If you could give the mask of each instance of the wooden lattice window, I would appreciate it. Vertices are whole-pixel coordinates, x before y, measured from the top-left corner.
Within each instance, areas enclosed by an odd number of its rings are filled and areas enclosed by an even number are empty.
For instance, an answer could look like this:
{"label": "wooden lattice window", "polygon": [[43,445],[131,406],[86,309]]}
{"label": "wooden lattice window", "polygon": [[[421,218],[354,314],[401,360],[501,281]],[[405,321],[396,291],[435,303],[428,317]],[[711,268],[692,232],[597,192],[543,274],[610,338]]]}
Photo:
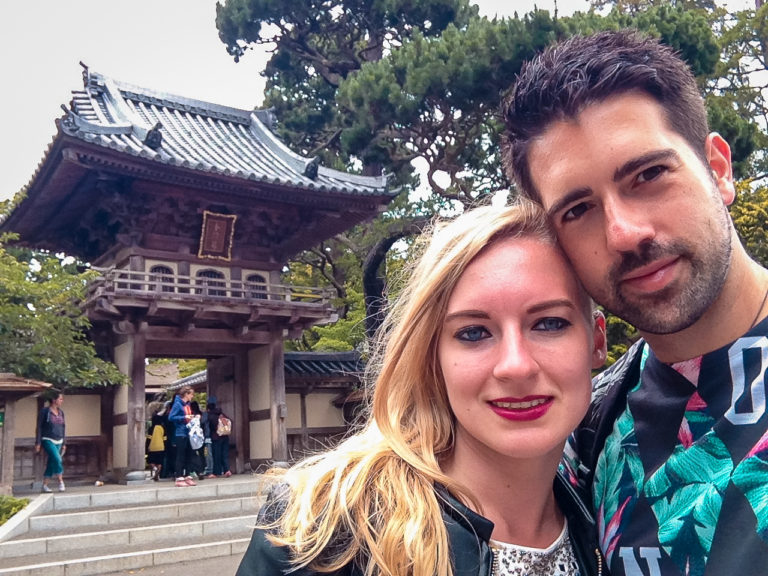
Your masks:
{"label": "wooden lattice window", "polygon": [[153,289],[157,291],[168,292],[174,292],[174,272],[170,267],[163,265],[155,265],[150,268],[150,281]]}
{"label": "wooden lattice window", "polygon": [[265,277],[259,274],[251,274],[246,277],[247,296],[250,298],[263,299],[267,299],[267,281]]}
{"label": "wooden lattice window", "polygon": [[205,294],[209,296],[226,296],[226,286],[225,277],[223,273],[219,271],[211,269],[205,269],[197,272],[196,277],[196,282],[198,287],[197,292],[199,294]]}

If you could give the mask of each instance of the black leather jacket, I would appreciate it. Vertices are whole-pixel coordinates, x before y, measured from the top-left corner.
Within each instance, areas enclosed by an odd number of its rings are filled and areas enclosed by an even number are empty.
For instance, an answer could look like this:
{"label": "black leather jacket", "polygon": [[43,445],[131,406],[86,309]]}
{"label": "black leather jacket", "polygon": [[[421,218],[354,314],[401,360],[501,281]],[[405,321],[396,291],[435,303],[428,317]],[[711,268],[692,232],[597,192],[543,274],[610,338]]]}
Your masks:
{"label": "black leather jacket", "polygon": [[[608,436],[611,432],[615,423],[625,408],[627,396],[630,390],[638,382],[641,354],[645,341],[641,339],[637,342],[615,363],[609,368],[595,377],[593,381],[592,399],[588,412],[575,432],[577,448],[580,465],[578,472],[579,486],[586,494],[590,495],[597,460]],[[590,497],[587,501],[592,502]]]}
{"label": "black leather jacket", "polygon": [[[494,524],[454,499],[442,486],[435,487],[442,509],[442,516],[447,528],[453,559],[454,576],[490,576],[493,558],[489,543]],[[581,576],[606,576],[608,572],[597,544],[596,528],[592,515],[579,496],[576,489],[558,474],[554,482],[554,491],[559,506],[567,520],[569,533]],[[273,546],[266,538],[263,530],[256,529],[235,576],[255,576],[289,574],[290,567],[288,549]],[[363,572],[358,566],[351,564],[333,574],[337,576],[362,576]],[[315,576],[315,571],[304,569],[290,573],[299,576]]]}

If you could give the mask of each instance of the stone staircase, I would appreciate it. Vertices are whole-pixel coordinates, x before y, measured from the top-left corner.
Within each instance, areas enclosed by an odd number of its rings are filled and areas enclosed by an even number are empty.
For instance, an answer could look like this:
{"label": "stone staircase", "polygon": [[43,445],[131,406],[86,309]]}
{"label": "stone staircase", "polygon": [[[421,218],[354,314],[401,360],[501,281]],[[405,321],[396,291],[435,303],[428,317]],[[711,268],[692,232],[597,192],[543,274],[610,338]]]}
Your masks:
{"label": "stone staircase", "polygon": [[152,483],[136,486],[90,487],[86,490],[40,495],[0,530],[0,576],[82,576],[121,573],[193,560],[236,555],[241,556],[246,549],[263,495],[260,477],[248,475],[200,482],[195,487],[179,488],[168,482]]}

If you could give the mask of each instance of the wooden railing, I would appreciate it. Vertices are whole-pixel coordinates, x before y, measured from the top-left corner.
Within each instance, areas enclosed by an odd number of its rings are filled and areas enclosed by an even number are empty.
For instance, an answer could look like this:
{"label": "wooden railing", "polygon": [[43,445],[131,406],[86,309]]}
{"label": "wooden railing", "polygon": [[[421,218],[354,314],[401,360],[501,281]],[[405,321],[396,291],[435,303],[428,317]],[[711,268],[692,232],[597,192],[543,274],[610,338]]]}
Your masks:
{"label": "wooden railing", "polygon": [[289,302],[297,304],[322,305],[329,305],[334,292],[321,288],[213,278],[162,274],[114,269],[106,272],[91,284],[89,291],[91,295],[105,294],[143,296],[152,295],[157,298],[179,300],[196,299],[208,299],[226,301],[248,301],[254,303],[263,300]]}

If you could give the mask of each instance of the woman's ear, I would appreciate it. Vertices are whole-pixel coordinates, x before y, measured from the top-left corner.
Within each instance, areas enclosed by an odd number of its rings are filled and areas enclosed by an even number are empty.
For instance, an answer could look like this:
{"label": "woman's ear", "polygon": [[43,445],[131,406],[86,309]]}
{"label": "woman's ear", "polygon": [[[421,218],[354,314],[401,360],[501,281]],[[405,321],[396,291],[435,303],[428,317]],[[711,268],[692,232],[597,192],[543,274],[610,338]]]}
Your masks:
{"label": "woman's ear", "polygon": [[607,353],[606,320],[602,312],[596,309],[593,313],[593,341],[592,364],[592,369],[597,369],[602,367],[606,361]]}

